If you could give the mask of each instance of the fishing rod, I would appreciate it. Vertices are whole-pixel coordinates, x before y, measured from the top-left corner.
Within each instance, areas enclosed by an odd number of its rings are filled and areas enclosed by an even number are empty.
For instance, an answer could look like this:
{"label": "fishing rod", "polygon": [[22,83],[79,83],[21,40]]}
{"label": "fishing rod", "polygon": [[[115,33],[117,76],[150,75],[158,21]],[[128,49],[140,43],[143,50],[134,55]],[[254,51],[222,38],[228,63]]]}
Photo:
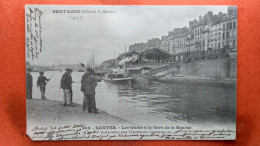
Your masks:
{"label": "fishing rod", "polygon": [[57,72],[55,71],[54,71],[51,76],[50,78],[51,80],[52,76]]}
{"label": "fishing rod", "polygon": [[54,71],[49,79],[46,83],[46,85],[47,85],[53,76],[56,72],[57,71]]}

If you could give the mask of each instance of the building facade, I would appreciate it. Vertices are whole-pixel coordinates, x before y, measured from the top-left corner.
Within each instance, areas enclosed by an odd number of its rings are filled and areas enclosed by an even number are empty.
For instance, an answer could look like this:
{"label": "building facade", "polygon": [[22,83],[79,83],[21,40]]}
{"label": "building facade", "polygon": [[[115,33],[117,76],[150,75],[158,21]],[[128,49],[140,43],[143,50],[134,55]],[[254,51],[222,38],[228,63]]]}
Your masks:
{"label": "building facade", "polygon": [[[171,31],[169,31],[167,36],[163,36],[159,39],[160,38],[153,38],[144,43],[137,43],[129,47],[129,51],[143,52],[150,49],[157,48],[164,50],[166,52],[171,54],[175,56],[175,61],[184,61],[188,59],[193,56],[198,56],[210,54],[217,52],[223,52],[223,48],[225,50],[224,52],[232,51],[237,49],[237,6],[229,6],[226,13],[219,12],[218,14],[214,14],[210,11],[205,14],[205,15],[193,20],[189,22],[189,26],[181,28],[176,28]],[[202,59],[210,57],[208,57],[198,57]]]}

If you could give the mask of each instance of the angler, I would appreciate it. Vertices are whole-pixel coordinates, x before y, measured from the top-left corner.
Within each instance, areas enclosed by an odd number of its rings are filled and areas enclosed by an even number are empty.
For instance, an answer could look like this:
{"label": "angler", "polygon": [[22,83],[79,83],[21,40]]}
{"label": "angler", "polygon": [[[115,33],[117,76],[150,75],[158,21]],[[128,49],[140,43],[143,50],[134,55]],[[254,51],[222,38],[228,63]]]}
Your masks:
{"label": "angler", "polygon": [[45,88],[47,84],[46,80],[47,81],[48,81],[52,78],[47,79],[43,74],[45,73],[43,72],[39,72],[40,76],[38,78],[37,83],[37,87],[40,87],[41,97],[41,99],[45,100],[46,99],[45,94]]}

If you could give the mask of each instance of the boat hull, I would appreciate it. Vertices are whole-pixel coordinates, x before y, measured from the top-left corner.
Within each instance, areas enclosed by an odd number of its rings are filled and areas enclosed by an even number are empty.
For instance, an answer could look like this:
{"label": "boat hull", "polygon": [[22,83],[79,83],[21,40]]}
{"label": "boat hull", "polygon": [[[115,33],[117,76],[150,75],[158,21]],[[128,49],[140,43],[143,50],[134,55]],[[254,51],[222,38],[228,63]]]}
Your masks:
{"label": "boat hull", "polygon": [[109,79],[105,79],[105,81],[112,82],[126,82],[131,81],[134,79],[132,78],[113,78]]}

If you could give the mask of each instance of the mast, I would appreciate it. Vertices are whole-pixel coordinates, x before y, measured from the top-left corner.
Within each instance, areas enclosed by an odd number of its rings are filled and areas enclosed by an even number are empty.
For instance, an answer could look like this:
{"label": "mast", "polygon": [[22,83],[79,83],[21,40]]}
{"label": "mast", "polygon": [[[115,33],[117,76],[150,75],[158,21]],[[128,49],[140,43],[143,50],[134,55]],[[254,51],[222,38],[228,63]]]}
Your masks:
{"label": "mast", "polygon": [[126,52],[126,43],[125,45],[125,54]]}
{"label": "mast", "polygon": [[60,66],[61,68],[60,60],[59,61],[59,71],[61,71],[61,69]]}
{"label": "mast", "polygon": [[96,67],[94,65],[94,50],[93,48],[93,52],[92,63],[92,68]]}
{"label": "mast", "polygon": [[87,62],[88,66],[89,67],[91,68],[91,61],[92,63],[91,58],[90,56],[88,63]]}

